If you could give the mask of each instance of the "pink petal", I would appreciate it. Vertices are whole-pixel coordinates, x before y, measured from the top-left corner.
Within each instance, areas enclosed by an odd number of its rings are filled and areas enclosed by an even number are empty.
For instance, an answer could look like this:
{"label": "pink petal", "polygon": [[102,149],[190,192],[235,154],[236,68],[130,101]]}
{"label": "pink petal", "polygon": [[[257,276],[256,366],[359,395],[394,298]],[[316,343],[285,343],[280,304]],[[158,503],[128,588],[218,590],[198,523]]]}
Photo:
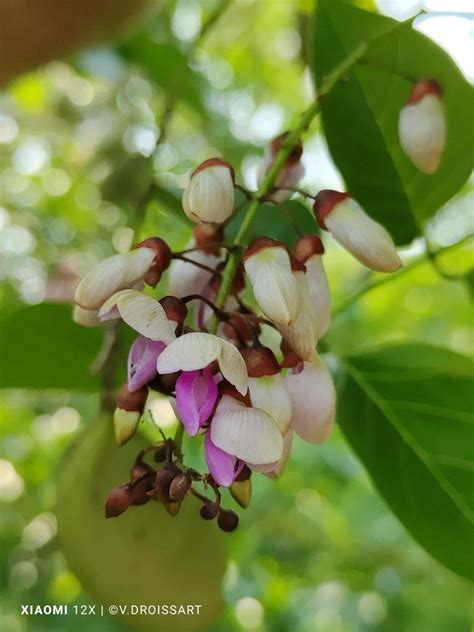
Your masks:
{"label": "pink petal", "polygon": [[204,444],[205,457],[210,473],[218,485],[227,487],[231,485],[242,469],[244,464],[241,460],[239,463],[236,457],[227,453],[219,448],[213,443],[209,432],[207,431]]}
{"label": "pink petal", "polygon": [[133,343],[130,349],[128,357],[128,387],[129,391],[135,391],[139,389],[152,379],[156,374],[156,366],[157,358],[166,346],[162,341],[153,341],[143,336],[138,336]]}
{"label": "pink petal", "polygon": [[208,419],[214,407],[218,395],[217,386],[213,379],[211,370],[207,367],[203,371],[199,370],[182,372],[176,383],[176,403],[179,415],[184,426],[190,436],[196,435],[200,428]]}

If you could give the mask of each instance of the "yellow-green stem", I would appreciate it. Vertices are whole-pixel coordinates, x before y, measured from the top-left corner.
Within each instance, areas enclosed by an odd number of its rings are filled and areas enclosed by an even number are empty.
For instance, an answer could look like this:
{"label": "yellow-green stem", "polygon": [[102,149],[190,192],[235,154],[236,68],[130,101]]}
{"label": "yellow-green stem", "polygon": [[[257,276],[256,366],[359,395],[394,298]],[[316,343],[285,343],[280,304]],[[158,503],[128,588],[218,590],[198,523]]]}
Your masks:
{"label": "yellow-green stem", "polygon": [[[300,139],[301,134],[307,129],[320,110],[321,102],[348,71],[363,58],[367,49],[367,43],[362,43],[335,68],[323,81],[315,101],[302,115],[297,126],[290,132],[284,141],[264,179],[253,196],[242,223],[234,240],[234,244],[242,243],[246,240],[248,233],[259,207],[260,201],[271,192],[278,176],[291,152]],[[231,291],[232,282],[239,262],[240,252],[230,252],[223,274],[221,286],[215,303],[219,309],[223,308]],[[215,332],[217,328],[217,319],[214,317],[211,323],[210,331]]]}

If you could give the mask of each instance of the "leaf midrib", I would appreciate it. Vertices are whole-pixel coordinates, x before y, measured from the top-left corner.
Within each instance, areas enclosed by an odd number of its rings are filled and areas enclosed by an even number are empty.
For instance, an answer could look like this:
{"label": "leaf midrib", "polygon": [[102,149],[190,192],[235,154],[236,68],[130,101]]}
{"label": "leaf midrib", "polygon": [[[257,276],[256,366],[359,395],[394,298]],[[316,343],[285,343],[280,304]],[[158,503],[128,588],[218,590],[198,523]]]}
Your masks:
{"label": "leaf midrib", "polygon": [[474,523],[474,517],[469,507],[467,507],[455,488],[444,477],[433,463],[429,455],[414,439],[403,424],[398,419],[394,412],[383,397],[371,384],[366,381],[363,374],[359,371],[346,359],[344,364],[349,373],[359,386],[380,410],[392,425],[401,439],[415,454],[421,462],[428,470],[440,487],[443,492],[447,494],[452,501],[470,523]]}

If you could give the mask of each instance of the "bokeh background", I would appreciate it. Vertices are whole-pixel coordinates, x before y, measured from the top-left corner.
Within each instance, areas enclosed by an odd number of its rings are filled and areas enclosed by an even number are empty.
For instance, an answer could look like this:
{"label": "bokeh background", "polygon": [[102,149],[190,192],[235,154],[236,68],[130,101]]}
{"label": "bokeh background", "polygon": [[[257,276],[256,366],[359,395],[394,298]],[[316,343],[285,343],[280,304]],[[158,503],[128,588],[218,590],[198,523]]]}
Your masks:
{"label": "bokeh background", "polygon": [[[241,181],[252,189],[265,144],[294,121],[314,95],[307,63],[305,36],[313,6],[311,0],[167,1],[126,9],[98,17],[67,35],[70,22],[61,23],[62,34],[56,51],[12,38],[16,52],[32,48],[20,66],[2,55],[4,88],[0,95],[1,200],[0,204],[1,308],[5,316],[22,306],[50,301],[70,303],[76,280],[96,262],[116,252],[126,251],[140,235],[161,234],[174,248],[185,246],[191,230],[180,218],[179,194],[193,165],[218,151],[235,166]],[[470,629],[469,584],[443,568],[416,545],[379,496],[337,429],[328,443],[317,447],[297,441],[286,471],[278,482],[255,476],[253,503],[241,516],[241,528],[225,539],[229,557],[223,582],[224,608],[210,630],[328,632],[466,632]],[[68,630],[113,631],[133,629],[111,618],[69,616],[25,618],[19,615],[21,603],[93,603],[97,597],[87,592],[69,567],[56,537],[55,503],[60,464],[68,447],[96,417],[98,394],[10,389],[1,391],[0,486],[0,524],[1,630],[7,632]],[[332,350],[346,353],[389,341],[415,340],[440,344],[466,354],[473,353],[472,310],[470,304],[472,253],[462,246],[433,263],[429,261],[365,294],[360,300],[340,310],[328,336]],[[403,1],[380,0],[375,7],[370,1],[356,4],[403,19],[425,9],[414,23],[449,51],[467,77],[474,79],[471,2],[445,0]],[[472,229],[473,189],[471,182],[431,220],[427,233],[434,248],[461,240]],[[369,273],[332,242],[325,260],[336,309],[369,280]],[[343,183],[329,156],[317,122],[305,140],[305,189],[338,188]],[[156,187],[141,227],[137,227],[136,206],[151,177]],[[158,400],[153,404],[166,431],[176,422],[166,403]],[[423,246],[416,242],[402,252],[407,262],[418,256]],[[26,374],[36,353],[34,347],[22,359]],[[55,363],[57,353],[53,346],[40,362]],[[112,40],[109,35],[131,18]]]}

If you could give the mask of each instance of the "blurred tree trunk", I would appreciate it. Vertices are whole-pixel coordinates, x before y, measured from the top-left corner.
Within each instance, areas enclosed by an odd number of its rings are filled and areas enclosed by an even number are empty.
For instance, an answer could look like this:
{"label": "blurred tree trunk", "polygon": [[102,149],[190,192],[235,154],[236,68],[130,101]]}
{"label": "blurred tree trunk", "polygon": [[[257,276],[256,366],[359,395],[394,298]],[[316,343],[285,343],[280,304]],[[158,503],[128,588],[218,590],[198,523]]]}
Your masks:
{"label": "blurred tree trunk", "polygon": [[81,46],[106,40],[116,35],[118,31],[149,4],[151,0],[0,0],[0,85],[3,85],[16,76],[52,59],[63,57]]}

